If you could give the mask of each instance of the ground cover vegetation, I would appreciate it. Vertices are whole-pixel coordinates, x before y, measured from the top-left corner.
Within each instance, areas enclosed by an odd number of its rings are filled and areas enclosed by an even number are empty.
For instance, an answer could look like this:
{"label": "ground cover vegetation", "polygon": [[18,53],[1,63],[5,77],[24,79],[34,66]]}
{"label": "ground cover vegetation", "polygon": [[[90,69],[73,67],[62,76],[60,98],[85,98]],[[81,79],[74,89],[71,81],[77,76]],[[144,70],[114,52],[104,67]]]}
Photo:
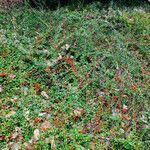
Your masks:
{"label": "ground cover vegetation", "polygon": [[27,4],[20,6],[15,6],[6,10],[0,10],[0,112],[1,116],[0,121],[0,147],[3,149],[26,149],[79,150],[84,150],[88,149],[95,150],[103,149],[124,150],[147,150],[149,146],[149,111],[148,102],[149,98],[150,72],[149,64],[150,58],[150,26],[149,28],[150,20],[150,6],[148,2],[129,5],[118,3],[112,1],[106,5],[100,2],[95,2],[87,4],[66,5],[62,7],[58,7],[54,10],[34,7],[34,8]]}

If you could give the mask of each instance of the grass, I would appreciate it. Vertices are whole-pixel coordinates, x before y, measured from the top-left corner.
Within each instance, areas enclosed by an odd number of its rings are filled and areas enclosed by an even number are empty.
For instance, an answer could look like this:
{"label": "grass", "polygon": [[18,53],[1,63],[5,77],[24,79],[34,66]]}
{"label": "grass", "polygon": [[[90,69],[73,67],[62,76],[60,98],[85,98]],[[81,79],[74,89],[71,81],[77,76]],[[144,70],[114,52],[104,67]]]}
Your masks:
{"label": "grass", "polygon": [[73,9],[69,6],[63,7],[53,11],[29,8],[30,7],[13,8],[7,11],[0,11],[0,93],[1,105],[0,147],[3,149],[15,148],[22,149],[47,149],[78,150],[91,149],[95,150],[100,149],[114,149],[133,150],[137,149],[146,150],[149,146],[149,125],[148,121],[149,117],[149,113],[148,101],[149,95],[148,91],[150,82],[149,78],[150,72],[149,63],[150,33],[149,22],[150,13],[148,4],[141,6],[131,7],[117,7],[112,4],[108,8],[104,8],[100,3],[94,3],[84,7],[80,7]]}

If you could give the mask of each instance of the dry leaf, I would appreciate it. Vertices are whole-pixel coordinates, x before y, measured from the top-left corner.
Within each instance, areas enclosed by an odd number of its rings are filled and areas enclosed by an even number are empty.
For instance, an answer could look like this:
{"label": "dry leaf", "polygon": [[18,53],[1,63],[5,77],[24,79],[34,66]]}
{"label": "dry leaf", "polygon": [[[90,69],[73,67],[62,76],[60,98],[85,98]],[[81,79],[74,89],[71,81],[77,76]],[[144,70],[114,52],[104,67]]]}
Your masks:
{"label": "dry leaf", "polygon": [[8,76],[12,79],[14,79],[16,76],[17,75],[11,74]]}
{"label": "dry leaf", "polygon": [[147,116],[146,118],[143,114],[141,118],[141,119],[144,123],[148,123],[147,118]]}
{"label": "dry leaf", "polygon": [[18,132],[22,131],[21,130],[21,128],[19,127],[15,127],[15,131]]}
{"label": "dry leaf", "polygon": [[52,150],[56,150],[56,146],[54,138],[54,135],[51,139],[51,148]]}
{"label": "dry leaf", "polygon": [[[60,53],[59,56],[55,59],[48,61],[47,62],[48,67],[53,67],[58,64],[61,59],[62,59],[62,55]],[[48,68],[48,70],[49,70],[49,69]]]}
{"label": "dry leaf", "polygon": [[10,111],[6,116],[6,118],[8,118],[17,113],[14,111]]}
{"label": "dry leaf", "polygon": [[29,110],[25,112],[24,111],[24,116],[26,120],[29,120],[29,116],[30,112]]}
{"label": "dry leaf", "polygon": [[86,150],[83,146],[79,146],[81,147],[81,150]]}
{"label": "dry leaf", "polygon": [[20,134],[18,132],[14,132],[14,133],[10,135],[10,139],[14,139]]}
{"label": "dry leaf", "polygon": [[39,129],[35,129],[34,131],[33,140],[35,141],[39,140],[40,136],[40,132]]}
{"label": "dry leaf", "polygon": [[131,117],[128,115],[123,115],[124,118],[129,121],[130,119],[131,121]]}
{"label": "dry leaf", "polygon": [[0,85],[0,92],[4,91],[3,90],[2,85]]}
{"label": "dry leaf", "polygon": [[4,77],[8,75],[7,74],[2,72],[0,72],[0,77]]}
{"label": "dry leaf", "polygon": [[127,112],[128,108],[126,105],[123,105],[123,109],[122,110],[124,113]]}
{"label": "dry leaf", "polygon": [[19,144],[17,143],[10,143],[10,145],[9,145],[11,150],[19,150],[20,148]]}
{"label": "dry leaf", "polygon": [[46,138],[45,141],[45,143],[49,144],[50,142],[51,144],[51,138]]}
{"label": "dry leaf", "polygon": [[17,137],[17,141],[20,141],[22,138],[21,132],[21,128],[19,127],[15,127],[14,131],[11,135],[10,133],[10,139],[16,139]]}
{"label": "dry leaf", "polygon": [[90,146],[89,146],[91,150],[95,150],[95,143],[94,142],[90,142]]}
{"label": "dry leaf", "polygon": [[20,133],[16,138],[17,143],[18,142],[23,140],[24,139],[22,135]]}
{"label": "dry leaf", "polygon": [[42,131],[46,131],[47,129],[52,127],[53,126],[49,123],[51,122],[45,121],[41,124],[40,128]]}
{"label": "dry leaf", "polygon": [[47,99],[49,99],[50,98],[48,94],[44,91],[43,92],[42,90],[41,95]]}
{"label": "dry leaf", "polygon": [[82,108],[78,108],[74,110],[74,114],[76,117],[80,117],[82,113],[84,110]]}
{"label": "dry leaf", "polygon": [[33,84],[35,92],[36,95],[39,91],[39,88],[40,86],[37,82]]}
{"label": "dry leaf", "polygon": [[32,150],[32,147],[30,142],[25,142],[24,145],[25,149],[28,150]]}
{"label": "dry leaf", "polygon": [[45,54],[49,54],[49,50],[47,49],[43,49],[43,53]]}
{"label": "dry leaf", "polygon": [[54,138],[54,136],[50,137],[45,139],[45,143],[50,144],[51,144],[51,148],[52,150],[56,150],[56,146]]}

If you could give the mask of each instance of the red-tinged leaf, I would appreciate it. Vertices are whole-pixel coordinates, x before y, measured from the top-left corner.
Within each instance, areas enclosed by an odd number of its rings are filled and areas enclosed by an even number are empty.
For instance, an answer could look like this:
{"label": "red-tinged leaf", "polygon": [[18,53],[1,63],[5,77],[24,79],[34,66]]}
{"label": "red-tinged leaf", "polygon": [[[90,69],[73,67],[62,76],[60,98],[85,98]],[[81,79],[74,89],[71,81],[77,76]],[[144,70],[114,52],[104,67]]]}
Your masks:
{"label": "red-tinged leaf", "polygon": [[32,146],[30,142],[25,142],[24,145],[25,150],[32,150]]}
{"label": "red-tinged leaf", "polygon": [[96,96],[99,96],[100,95],[100,91],[99,90],[96,94]]}
{"label": "red-tinged leaf", "polygon": [[10,134],[10,140],[17,138],[17,136],[20,134],[17,132],[13,132],[15,133]]}
{"label": "red-tinged leaf", "polygon": [[3,134],[1,137],[0,135],[0,139],[4,139],[5,137]]}
{"label": "red-tinged leaf", "polygon": [[18,142],[23,140],[23,136],[22,135],[18,135],[16,138],[17,143]]}
{"label": "red-tinged leaf", "polygon": [[14,132],[10,134],[10,137],[9,135],[10,140],[15,139],[18,141],[22,139],[21,132],[21,128],[17,127],[15,127]]}
{"label": "red-tinged leaf", "polygon": [[111,106],[110,105],[110,100],[107,101],[108,107],[108,112],[110,113]]}
{"label": "red-tinged leaf", "polygon": [[131,89],[135,91],[137,90],[137,88],[135,84],[134,84],[130,86],[130,90]]}
{"label": "red-tinged leaf", "polygon": [[141,64],[141,70],[143,74],[148,75],[150,76],[150,72],[149,72],[144,69],[145,67],[144,63],[142,66]]}
{"label": "red-tinged leaf", "polygon": [[49,73],[51,70],[50,66],[48,66],[45,70],[45,72]]}
{"label": "red-tinged leaf", "polygon": [[50,124],[51,123],[45,120],[41,125],[40,128],[42,131],[45,131],[52,127],[52,125]]}
{"label": "red-tinged leaf", "polygon": [[143,74],[148,75],[150,76],[150,72],[143,70]]}
{"label": "red-tinged leaf", "polygon": [[33,84],[35,92],[36,95],[39,91],[40,86],[37,82]]}
{"label": "red-tinged leaf", "polygon": [[121,77],[117,74],[115,74],[114,78],[119,82],[123,81],[122,80]]}
{"label": "red-tinged leaf", "polygon": [[23,82],[19,85],[21,86],[25,86],[29,85],[29,83],[25,81],[26,82]]}
{"label": "red-tinged leaf", "polygon": [[80,131],[80,133],[85,134],[86,133],[86,129],[85,131],[84,129]]}
{"label": "red-tinged leaf", "polygon": [[103,99],[103,96],[99,96],[100,101],[104,100]]}
{"label": "red-tinged leaf", "polygon": [[10,134],[9,138],[11,139],[9,140],[13,139],[13,134]]}
{"label": "red-tinged leaf", "polygon": [[100,126],[98,125],[96,125],[94,129],[96,133],[100,133],[101,131]]}
{"label": "red-tinged leaf", "polygon": [[129,121],[130,119],[131,121],[131,116],[127,114],[121,113],[121,120],[125,120],[124,119]]}
{"label": "red-tinged leaf", "polygon": [[111,98],[114,100],[118,99],[117,98],[117,96],[113,95]]}
{"label": "red-tinged leaf", "polygon": [[59,103],[61,101],[58,99],[54,101],[57,103]]}
{"label": "red-tinged leaf", "polygon": [[137,111],[134,110],[132,113],[133,118],[136,120],[137,118]]}
{"label": "red-tinged leaf", "polygon": [[8,52],[7,48],[5,51],[0,54],[0,56],[5,57],[5,56]]}
{"label": "red-tinged leaf", "polygon": [[122,112],[125,113],[128,111],[128,107],[125,105],[123,105]]}
{"label": "red-tinged leaf", "polygon": [[35,122],[38,123],[43,119],[41,118],[35,118]]}
{"label": "red-tinged leaf", "polygon": [[96,122],[98,125],[100,121],[98,117],[95,115],[93,118]]}
{"label": "red-tinged leaf", "polygon": [[94,143],[96,143],[96,140],[94,139],[91,141]]}
{"label": "red-tinged leaf", "polygon": [[71,56],[66,57],[68,58],[64,57],[61,59],[63,60],[70,64],[72,68],[72,70],[76,73],[77,72],[73,61],[71,58]]}
{"label": "red-tinged leaf", "polygon": [[7,73],[0,72],[0,77],[6,77],[7,75]]}
{"label": "red-tinged leaf", "polygon": [[55,117],[58,116],[58,112],[57,110],[54,114]]}
{"label": "red-tinged leaf", "polygon": [[103,88],[102,90],[105,94],[107,91],[107,89]]}
{"label": "red-tinged leaf", "polygon": [[99,108],[96,114],[97,116],[100,115],[101,111],[102,113],[102,108]]}

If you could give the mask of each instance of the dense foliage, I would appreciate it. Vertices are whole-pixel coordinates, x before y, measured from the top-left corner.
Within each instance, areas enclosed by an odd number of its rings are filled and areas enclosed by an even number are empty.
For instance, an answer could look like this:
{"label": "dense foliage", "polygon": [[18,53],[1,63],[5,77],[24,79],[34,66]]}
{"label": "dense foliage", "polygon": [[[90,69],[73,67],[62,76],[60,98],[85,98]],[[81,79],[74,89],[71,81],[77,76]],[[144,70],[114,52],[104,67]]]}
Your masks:
{"label": "dense foliage", "polygon": [[102,3],[95,3],[88,5],[75,7],[71,6],[60,7],[55,10],[40,9],[32,8],[29,6],[17,7],[7,10],[0,10],[0,115],[0,145],[1,149],[39,149],[46,150],[50,149],[55,150],[82,150],[86,149],[97,150],[101,149],[126,150],[147,150],[149,146],[149,111],[148,100],[149,102],[150,69],[149,65],[150,59],[149,55],[150,41],[150,22],[149,18],[150,14],[150,7],[147,3],[144,5],[128,7],[123,6],[121,7],[112,2],[109,6],[105,7]]}

